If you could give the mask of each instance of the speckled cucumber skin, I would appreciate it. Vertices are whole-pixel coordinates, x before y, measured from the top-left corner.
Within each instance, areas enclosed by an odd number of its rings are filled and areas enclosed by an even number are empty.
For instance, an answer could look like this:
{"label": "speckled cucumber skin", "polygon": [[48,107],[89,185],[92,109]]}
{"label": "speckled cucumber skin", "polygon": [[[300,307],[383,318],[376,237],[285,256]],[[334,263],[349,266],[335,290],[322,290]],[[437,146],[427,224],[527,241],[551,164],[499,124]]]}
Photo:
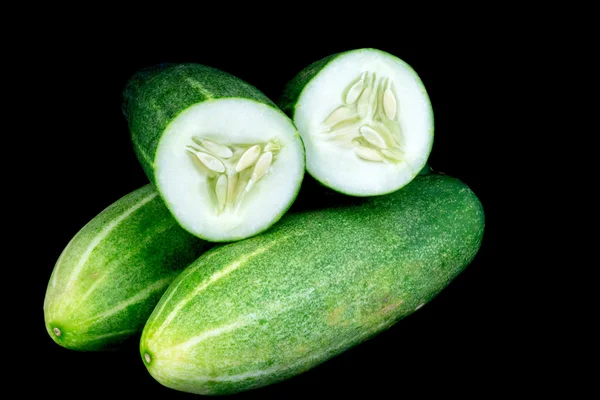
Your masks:
{"label": "speckled cucumber skin", "polygon": [[[338,53],[325,57],[311,64],[306,67],[287,83],[277,103],[280,108],[294,121],[296,106],[304,90],[319,73],[329,64],[338,58],[352,52],[369,51],[378,52],[386,56],[395,58],[403,64],[407,69],[411,71],[420,82],[421,79],[413,68],[405,62],[392,54],[373,48],[365,48],[363,49],[356,49]],[[318,182],[322,185],[340,193],[355,196],[356,194],[346,192],[337,188],[332,187],[324,182],[313,172],[307,163],[307,172]],[[433,137],[434,131],[434,118],[433,109],[430,102],[429,107],[429,117],[432,122],[431,131],[428,133]],[[427,92],[421,81],[422,91],[427,94]],[[432,152],[430,148],[427,152]]]}
{"label": "speckled cucumber skin", "polygon": [[44,303],[45,327],[54,341],[63,347],[76,350],[99,350],[117,347],[123,341],[141,332],[148,317],[164,292],[175,277],[208,247],[207,243],[189,234],[178,225],[152,186],[148,184],[120,199],[101,212],[80,230],[66,246],[55,265],[48,285]]}
{"label": "speckled cucumber skin", "polygon": [[443,175],[421,175],[402,190],[389,195],[354,199],[353,203],[327,209],[288,214],[274,228],[263,235],[214,249],[203,255],[175,280],[164,295],[145,326],[140,345],[141,356],[152,376],[165,386],[187,392],[216,395],[230,394],[271,384],[301,373],[385,330],[432,299],[473,260],[481,244],[484,228],[484,212],[475,194],[459,180]]}

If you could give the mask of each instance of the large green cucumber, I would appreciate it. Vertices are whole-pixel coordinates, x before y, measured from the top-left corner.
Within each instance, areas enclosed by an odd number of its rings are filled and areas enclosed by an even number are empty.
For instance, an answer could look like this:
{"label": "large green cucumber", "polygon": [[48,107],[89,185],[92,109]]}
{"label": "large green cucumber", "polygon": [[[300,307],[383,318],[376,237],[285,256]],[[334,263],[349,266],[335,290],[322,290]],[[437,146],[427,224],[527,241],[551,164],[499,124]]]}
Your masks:
{"label": "large green cucumber", "polygon": [[198,257],[208,244],[184,231],[172,217],[155,190],[151,185],[146,185],[115,202],[95,217],[76,234],[63,251],[54,268],[48,286],[44,303],[44,312],[46,329],[55,342],[66,348],[80,350],[97,350],[114,347],[128,338],[140,333],[148,317],[164,291],[181,270]]}
{"label": "large green cucumber", "polygon": [[264,386],[301,373],[380,332],[426,304],[469,264],[479,249],[484,229],[484,214],[481,204],[473,192],[459,180],[443,175],[422,175],[402,190],[389,195],[355,200],[355,204],[286,215],[275,228],[260,236],[214,249],[203,255],[176,279],[164,295],[145,326],[140,345],[142,358],[151,375],[165,386],[184,391],[205,394],[227,394]]}
{"label": "large green cucumber", "polygon": [[234,241],[258,234],[271,226],[285,213],[297,196],[304,173],[304,151],[301,139],[292,121],[263,94],[251,85],[223,71],[197,64],[176,64],[156,67],[134,75],[125,89],[123,110],[128,120],[134,149],[147,176],[154,184],[175,218],[184,229],[197,236],[215,242]]}

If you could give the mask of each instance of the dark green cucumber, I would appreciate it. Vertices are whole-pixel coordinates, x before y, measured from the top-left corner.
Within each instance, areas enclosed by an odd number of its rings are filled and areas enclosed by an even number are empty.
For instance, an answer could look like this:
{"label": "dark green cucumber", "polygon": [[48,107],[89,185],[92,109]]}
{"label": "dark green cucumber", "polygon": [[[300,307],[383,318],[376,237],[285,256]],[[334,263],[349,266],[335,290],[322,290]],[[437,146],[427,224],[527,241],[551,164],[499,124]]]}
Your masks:
{"label": "dark green cucumber", "polygon": [[77,350],[99,350],[114,347],[130,337],[140,333],[147,319],[162,294],[174,278],[191,262],[199,256],[208,244],[184,231],[173,218],[152,186],[147,185],[120,199],[101,212],[77,233],[62,252],[54,268],[48,286],[44,303],[44,312],[46,329],[54,341],[64,347]]}
{"label": "dark green cucumber", "polygon": [[233,241],[255,235],[267,229],[283,215],[297,196],[304,173],[304,151],[299,134],[290,119],[260,91],[247,83],[223,71],[197,64],[167,64],[143,71],[131,78],[124,92],[123,111],[128,120],[134,150],[147,176],[155,186],[176,220],[189,232],[201,238],[216,242]]}
{"label": "dark green cucumber", "polygon": [[463,182],[445,175],[421,175],[403,189],[390,195],[358,199],[352,204],[322,210],[288,214],[271,230],[260,236],[214,249],[203,255],[175,280],[166,292],[145,326],[140,345],[141,356],[151,375],[165,386],[188,392],[213,395],[234,393],[271,384],[303,372],[388,328],[432,299],[470,263],[480,247],[484,229],[484,213],[478,198]]}

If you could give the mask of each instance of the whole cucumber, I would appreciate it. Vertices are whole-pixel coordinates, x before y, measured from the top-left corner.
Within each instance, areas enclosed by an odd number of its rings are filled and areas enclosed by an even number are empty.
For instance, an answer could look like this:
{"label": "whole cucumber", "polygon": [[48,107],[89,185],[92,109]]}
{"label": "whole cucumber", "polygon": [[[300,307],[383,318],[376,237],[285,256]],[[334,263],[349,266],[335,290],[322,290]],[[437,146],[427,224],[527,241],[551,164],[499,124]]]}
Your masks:
{"label": "whole cucumber", "polygon": [[214,249],[204,254],[176,279],[163,296],[145,326],[140,345],[141,356],[151,375],[165,386],[187,392],[216,395],[234,393],[271,384],[303,372],[390,327],[397,321],[417,310],[434,297],[471,262],[480,247],[484,229],[484,212],[478,198],[463,182],[445,175],[421,175],[402,190],[389,195],[358,199],[354,204],[287,215],[275,228],[260,236]]}
{"label": "whole cucumber", "polygon": [[63,251],[56,263],[49,282],[44,303],[45,327],[54,341],[64,347],[76,350],[99,350],[117,346],[123,341],[141,332],[146,320],[168,286],[185,267],[201,254],[208,244],[183,230],[177,223],[151,185],[147,185],[116,201],[96,216],[76,234]]}

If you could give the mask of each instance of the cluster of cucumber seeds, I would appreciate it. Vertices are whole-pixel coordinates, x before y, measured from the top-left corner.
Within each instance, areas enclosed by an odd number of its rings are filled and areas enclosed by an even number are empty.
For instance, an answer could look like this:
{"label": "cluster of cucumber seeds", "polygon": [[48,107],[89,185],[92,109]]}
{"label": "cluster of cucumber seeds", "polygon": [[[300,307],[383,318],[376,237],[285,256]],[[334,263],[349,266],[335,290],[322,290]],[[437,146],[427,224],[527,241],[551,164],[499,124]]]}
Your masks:
{"label": "cluster of cucumber seeds", "polygon": [[323,132],[327,139],[335,141],[345,147],[354,147],[355,154],[363,160],[378,162],[397,163],[401,161],[403,156],[402,135],[400,124],[397,120],[398,108],[392,81],[388,78],[378,78],[374,72],[365,71],[346,87],[342,96],[344,104],[333,110],[323,122],[324,127]]}
{"label": "cluster of cucumber seeds", "polygon": [[217,213],[225,211],[238,211],[244,197],[252,188],[269,170],[281,148],[279,141],[275,139],[266,143],[246,145],[224,145],[195,135],[191,140],[196,144],[186,146],[185,151],[191,155],[192,161],[200,173],[207,176],[207,190],[213,200],[213,204]]}

